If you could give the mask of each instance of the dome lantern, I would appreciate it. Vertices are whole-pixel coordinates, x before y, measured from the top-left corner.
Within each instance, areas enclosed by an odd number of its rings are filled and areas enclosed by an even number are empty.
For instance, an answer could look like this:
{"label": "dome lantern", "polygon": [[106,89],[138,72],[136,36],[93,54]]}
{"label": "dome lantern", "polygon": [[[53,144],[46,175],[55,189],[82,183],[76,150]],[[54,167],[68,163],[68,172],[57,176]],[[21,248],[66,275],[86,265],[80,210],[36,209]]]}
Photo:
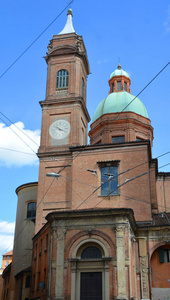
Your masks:
{"label": "dome lantern", "polygon": [[114,92],[118,92],[125,91],[131,94],[130,87],[131,82],[130,77],[128,73],[122,69],[120,63],[119,64],[116,70],[112,73],[111,73],[110,77],[109,82],[110,89],[109,94]]}

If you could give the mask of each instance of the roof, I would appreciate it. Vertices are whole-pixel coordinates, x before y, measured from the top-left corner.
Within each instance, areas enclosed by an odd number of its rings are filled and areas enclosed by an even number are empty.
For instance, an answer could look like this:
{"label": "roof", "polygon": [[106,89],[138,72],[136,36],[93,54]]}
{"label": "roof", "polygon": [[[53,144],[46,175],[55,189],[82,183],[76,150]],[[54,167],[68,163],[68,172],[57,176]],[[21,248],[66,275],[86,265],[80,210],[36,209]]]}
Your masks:
{"label": "roof", "polygon": [[13,250],[12,250],[8,252],[4,254],[2,255],[4,256],[8,256],[13,255]]}
{"label": "roof", "polygon": [[96,121],[98,118],[105,114],[111,113],[128,112],[133,112],[143,116],[144,117],[148,118],[148,114],[146,109],[144,105],[139,98],[138,98],[127,92],[123,91],[121,92],[114,92],[108,95],[105,99],[101,101],[96,110],[93,116],[92,122]]}
{"label": "roof", "polygon": [[110,78],[110,79],[115,76],[125,76],[129,78],[130,78],[129,74],[121,68],[121,65],[119,64],[117,69],[113,72],[111,73]]}

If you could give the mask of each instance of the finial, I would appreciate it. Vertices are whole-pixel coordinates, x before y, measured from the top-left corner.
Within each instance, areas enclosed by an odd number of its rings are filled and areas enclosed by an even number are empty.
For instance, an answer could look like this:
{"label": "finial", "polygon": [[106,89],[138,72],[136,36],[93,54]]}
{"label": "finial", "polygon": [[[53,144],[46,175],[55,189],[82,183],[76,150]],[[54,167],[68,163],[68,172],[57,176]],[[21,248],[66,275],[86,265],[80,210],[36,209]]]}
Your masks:
{"label": "finial", "polygon": [[67,20],[64,28],[59,34],[59,35],[62,34],[75,33],[75,31],[73,27],[72,18],[73,14],[72,16],[72,10],[73,9],[69,8],[67,14]]}
{"label": "finial", "polygon": [[120,62],[118,65],[118,68],[120,71],[121,67]]}
{"label": "finial", "polygon": [[69,7],[67,15],[74,15],[72,13],[72,9],[70,8]]}

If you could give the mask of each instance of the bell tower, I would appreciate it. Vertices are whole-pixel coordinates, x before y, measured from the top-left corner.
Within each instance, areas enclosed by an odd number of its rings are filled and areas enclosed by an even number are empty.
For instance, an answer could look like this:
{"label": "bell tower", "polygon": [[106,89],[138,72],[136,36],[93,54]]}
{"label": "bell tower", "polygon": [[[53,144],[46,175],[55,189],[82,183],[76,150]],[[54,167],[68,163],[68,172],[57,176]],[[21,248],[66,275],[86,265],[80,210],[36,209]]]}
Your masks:
{"label": "bell tower", "polygon": [[67,21],[63,30],[58,34],[53,36],[48,46],[48,51],[45,57],[47,64],[47,75],[46,96],[45,100],[40,102],[42,109],[42,115],[41,138],[40,146],[38,152],[38,156],[40,160],[38,190],[36,228],[36,232],[40,229],[45,222],[45,216],[50,212],[57,210],[71,209],[71,194],[70,181],[62,180],[55,180],[52,184],[52,179],[46,176],[48,173],[55,172],[57,173],[63,169],[62,174],[63,178],[71,178],[72,174],[72,168],[71,163],[66,169],[65,167],[72,159],[72,154],[68,147],[73,146],[87,145],[87,126],[90,119],[86,106],[86,94],[87,76],[90,72],[86,49],[82,37],[75,32],[72,22],[72,10],[69,9],[67,15]]}
{"label": "bell tower", "polygon": [[47,76],[46,99],[40,103],[42,110],[42,121],[41,144],[39,151],[39,153],[48,152],[55,148],[55,151],[60,151],[61,147],[57,146],[62,146],[67,148],[71,145],[77,146],[86,144],[87,138],[87,125],[90,119],[86,106],[86,91],[87,75],[90,73],[89,64],[85,47],[82,36],[77,35],[73,27],[72,20],[72,11],[70,8],[68,11],[66,24],[63,30],[58,35],[54,35],[48,46],[48,51],[45,58],[48,66]]}

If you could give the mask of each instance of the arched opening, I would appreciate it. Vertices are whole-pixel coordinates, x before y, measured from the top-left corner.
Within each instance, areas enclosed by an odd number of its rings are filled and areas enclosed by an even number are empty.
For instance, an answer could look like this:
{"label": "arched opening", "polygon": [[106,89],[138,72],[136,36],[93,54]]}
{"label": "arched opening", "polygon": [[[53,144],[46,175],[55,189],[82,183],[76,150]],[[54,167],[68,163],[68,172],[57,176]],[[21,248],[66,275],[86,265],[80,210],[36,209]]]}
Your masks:
{"label": "arched opening", "polygon": [[110,257],[108,257],[108,251],[103,247],[101,242],[90,239],[80,243],[75,252],[75,258],[72,259],[71,264],[72,275],[71,276],[71,300],[89,300],[93,299],[96,300],[100,300],[104,299],[109,300],[109,275]]}
{"label": "arched opening", "polygon": [[154,300],[157,299],[168,299],[168,298],[170,294],[170,244],[161,245],[161,247],[158,247],[153,253],[151,259],[151,266],[152,286],[152,295]]}

